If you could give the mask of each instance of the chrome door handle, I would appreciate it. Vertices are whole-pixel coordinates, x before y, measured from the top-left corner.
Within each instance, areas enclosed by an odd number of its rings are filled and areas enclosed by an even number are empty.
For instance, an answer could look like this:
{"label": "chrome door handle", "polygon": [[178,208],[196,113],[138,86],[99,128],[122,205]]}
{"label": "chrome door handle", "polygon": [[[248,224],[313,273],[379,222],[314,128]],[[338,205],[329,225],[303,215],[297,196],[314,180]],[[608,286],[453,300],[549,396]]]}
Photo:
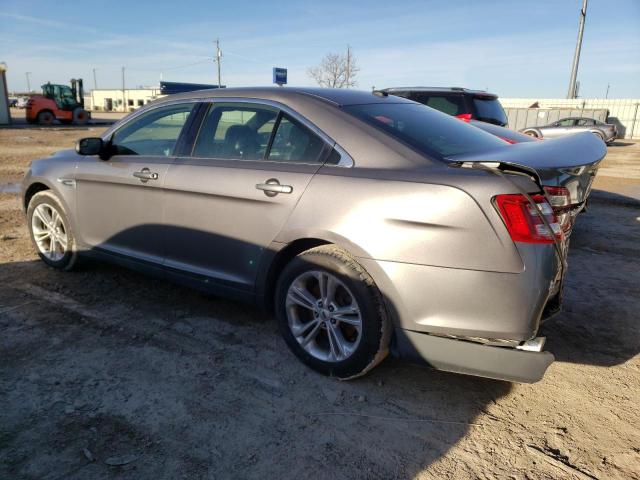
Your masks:
{"label": "chrome door handle", "polygon": [[140,171],[135,172],[134,171],[133,176],[140,179],[143,183],[145,183],[149,180],[154,180],[158,179],[158,174],[155,172],[151,172],[148,168],[144,168]]}
{"label": "chrome door handle", "polygon": [[256,189],[264,191],[265,195],[272,197],[280,193],[291,194],[293,190],[293,187],[289,185],[281,185],[277,179],[268,179],[265,183],[255,184]]}

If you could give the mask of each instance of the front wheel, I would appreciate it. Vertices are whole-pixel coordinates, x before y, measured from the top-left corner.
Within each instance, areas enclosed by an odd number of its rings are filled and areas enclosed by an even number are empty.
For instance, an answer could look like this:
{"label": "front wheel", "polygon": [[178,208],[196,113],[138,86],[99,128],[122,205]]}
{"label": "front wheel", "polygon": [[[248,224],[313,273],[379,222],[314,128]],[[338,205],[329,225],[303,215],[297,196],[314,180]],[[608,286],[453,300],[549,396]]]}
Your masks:
{"label": "front wheel", "polygon": [[54,115],[49,111],[43,111],[38,113],[37,118],[37,122],[42,125],[52,125],[55,119]]}
{"label": "front wheel", "polygon": [[49,191],[43,191],[34,195],[30,201],[27,212],[27,217],[30,236],[40,258],[49,266],[62,270],[69,270],[74,266],[77,256],[75,241],[68,218],[58,198]]}
{"label": "front wheel", "polygon": [[280,330],[288,346],[301,361],[318,372],[343,379],[353,378],[365,374],[386,357],[391,333],[391,327],[381,295],[369,274],[346,252],[338,247],[326,245],[303,252],[292,260],[286,267],[279,278],[276,296],[276,309]]}

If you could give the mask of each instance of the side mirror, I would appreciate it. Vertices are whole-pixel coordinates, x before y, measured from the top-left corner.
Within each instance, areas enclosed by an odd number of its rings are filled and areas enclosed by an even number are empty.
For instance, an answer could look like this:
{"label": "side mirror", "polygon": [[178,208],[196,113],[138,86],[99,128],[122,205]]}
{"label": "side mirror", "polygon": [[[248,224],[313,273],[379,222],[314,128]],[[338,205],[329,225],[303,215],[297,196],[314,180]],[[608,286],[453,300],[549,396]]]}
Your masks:
{"label": "side mirror", "polygon": [[90,137],[88,138],[84,138],[78,141],[76,145],[76,152],[81,155],[87,156],[100,155],[103,151],[104,147],[104,143],[102,139],[98,137]]}

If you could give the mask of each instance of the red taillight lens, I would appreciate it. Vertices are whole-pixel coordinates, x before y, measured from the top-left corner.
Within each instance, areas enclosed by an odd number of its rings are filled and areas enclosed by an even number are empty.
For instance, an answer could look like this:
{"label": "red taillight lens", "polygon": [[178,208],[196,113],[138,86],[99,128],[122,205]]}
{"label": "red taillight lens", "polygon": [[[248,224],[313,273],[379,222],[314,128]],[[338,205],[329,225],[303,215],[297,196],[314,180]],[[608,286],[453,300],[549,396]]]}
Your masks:
{"label": "red taillight lens", "polygon": [[569,210],[572,204],[569,190],[565,187],[553,186],[544,186],[544,189],[547,195],[547,198],[564,231],[570,230],[571,226],[571,216]]}
{"label": "red taillight lens", "polygon": [[498,137],[501,139],[510,144],[514,144],[519,143],[516,141],[508,138],[502,137]]}
{"label": "red taillight lens", "polygon": [[532,243],[553,243],[556,237],[562,239],[563,231],[549,203],[543,195],[531,195],[532,200],[536,203],[538,207],[551,227],[552,233],[541,217],[537,209],[531,205],[525,196],[521,194],[506,194],[496,196],[494,200],[512,239],[517,242]]}
{"label": "red taillight lens", "polygon": [[463,120],[465,122],[470,122],[472,118],[472,115],[467,113],[463,114],[456,115],[456,118]]}

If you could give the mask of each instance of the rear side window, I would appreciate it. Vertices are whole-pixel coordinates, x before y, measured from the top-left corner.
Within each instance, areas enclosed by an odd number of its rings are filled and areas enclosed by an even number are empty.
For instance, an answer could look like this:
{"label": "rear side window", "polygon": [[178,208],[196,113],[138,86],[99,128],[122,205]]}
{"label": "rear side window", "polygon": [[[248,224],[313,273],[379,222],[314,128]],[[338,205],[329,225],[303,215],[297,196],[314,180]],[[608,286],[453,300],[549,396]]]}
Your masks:
{"label": "rear side window", "polygon": [[594,124],[594,120],[592,119],[580,119],[577,121],[577,125],[580,126],[593,126]]}
{"label": "rear side window", "polygon": [[465,113],[469,113],[465,104],[465,101],[462,95],[441,95],[430,93],[413,93],[410,99],[423,104],[447,114],[454,116]]}
{"label": "rear side window", "polygon": [[268,160],[272,161],[313,163],[317,162],[324,147],[324,143],[319,137],[297,121],[285,114],[282,114],[269,152]]}
{"label": "rear side window", "polygon": [[343,107],[346,112],[374,126],[425,154],[432,157],[441,158],[453,155],[485,151],[505,146],[505,142],[497,137],[450,116],[421,105],[404,103],[405,104],[378,104],[358,105]]}
{"label": "rear side window", "polygon": [[481,97],[474,97],[473,102],[476,112],[475,116],[478,120],[502,126],[506,126],[508,123],[508,119],[500,103],[496,98],[488,97],[487,98]]}
{"label": "rear side window", "polygon": [[192,155],[196,157],[207,157],[225,159],[264,160],[278,114],[278,110],[267,106],[255,105],[216,104],[210,108],[204,120],[193,149]]}

